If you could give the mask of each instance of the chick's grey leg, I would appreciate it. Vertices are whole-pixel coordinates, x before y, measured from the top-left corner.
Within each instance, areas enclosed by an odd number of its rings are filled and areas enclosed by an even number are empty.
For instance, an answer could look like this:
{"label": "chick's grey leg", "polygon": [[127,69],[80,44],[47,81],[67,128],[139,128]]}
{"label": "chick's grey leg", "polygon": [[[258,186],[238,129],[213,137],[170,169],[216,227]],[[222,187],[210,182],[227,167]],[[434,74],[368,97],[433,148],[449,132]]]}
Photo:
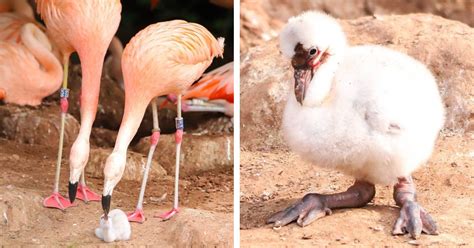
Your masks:
{"label": "chick's grey leg", "polygon": [[278,227],[286,225],[296,220],[297,224],[303,227],[311,223],[317,219],[325,216],[331,214],[331,209],[346,208],[362,207],[372,200],[375,194],[375,186],[370,183],[362,181],[357,181],[344,192],[334,194],[322,195],[324,194],[311,193],[304,196],[303,199],[284,210],[276,213],[268,219],[267,223],[273,223],[275,227]]}
{"label": "chick's grey leg", "polygon": [[431,235],[438,235],[437,226],[434,220],[416,201],[416,189],[411,176],[409,177],[399,178],[397,183],[394,187],[393,196],[397,205],[401,207],[400,215],[395,224],[392,233],[394,235],[409,233],[412,238],[416,239],[424,232]]}

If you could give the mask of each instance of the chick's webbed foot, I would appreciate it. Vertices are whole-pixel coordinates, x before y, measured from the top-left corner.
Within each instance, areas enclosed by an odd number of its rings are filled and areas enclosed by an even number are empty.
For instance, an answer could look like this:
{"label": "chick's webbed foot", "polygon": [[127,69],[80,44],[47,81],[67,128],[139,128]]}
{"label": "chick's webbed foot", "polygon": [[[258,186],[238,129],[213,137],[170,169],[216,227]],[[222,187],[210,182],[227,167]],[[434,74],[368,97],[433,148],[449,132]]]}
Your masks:
{"label": "chick's webbed foot", "polygon": [[403,178],[399,178],[398,183],[394,187],[394,198],[397,205],[401,207],[399,216],[394,225],[392,232],[393,235],[397,235],[409,233],[411,237],[415,239],[419,237],[422,232],[431,235],[437,235],[438,233],[436,223],[427,211],[420,206],[418,202],[416,202],[416,189],[412,177],[405,177]]}
{"label": "chick's webbed foot", "polygon": [[402,207],[400,211],[400,215],[395,223],[392,234],[399,235],[409,233],[411,237],[416,239],[420,236],[422,232],[432,235],[438,235],[437,226],[435,222],[431,216],[416,202],[411,201],[407,201]]}
{"label": "chick's webbed foot", "polygon": [[267,223],[274,223],[275,228],[286,225],[296,220],[297,224],[303,227],[324,216],[331,214],[331,209],[358,207],[362,207],[372,200],[375,194],[375,187],[373,184],[363,181],[356,180],[355,183],[344,192],[332,194],[318,194],[312,193],[305,196],[300,201],[286,209],[275,214],[268,219]]}
{"label": "chick's webbed foot", "polygon": [[293,205],[282,211],[276,213],[269,218],[267,222],[268,224],[273,223],[275,227],[279,227],[284,226],[296,220],[297,224],[303,227],[320,218],[331,214],[331,210],[327,208],[320,194],[307,194],[299,201]]}

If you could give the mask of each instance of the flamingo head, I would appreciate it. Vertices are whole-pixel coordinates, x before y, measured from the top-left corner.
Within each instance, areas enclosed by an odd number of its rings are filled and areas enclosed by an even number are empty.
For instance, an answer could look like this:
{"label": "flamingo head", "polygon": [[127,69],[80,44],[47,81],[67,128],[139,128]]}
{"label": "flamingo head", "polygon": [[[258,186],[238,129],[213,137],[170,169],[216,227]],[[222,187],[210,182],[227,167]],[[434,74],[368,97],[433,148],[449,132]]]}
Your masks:
{"label": "flamingo head", "polygon": [[105,219],[107,219],[108,213],[110,209],[111,199],[113,191],[115,187],[122,177],[123,175],[126,163],[126,152],[120,153],[122,152],[113,152],[108,158],[105,165],[104,170],[104,185],[102,197],[101,201]]}
{"label": "flamingo head", "polygon": [[[283,55],[291,60],[291,64],[294,70],[294,80],[295,78],[294,91],[296,99],[302,106],[312,87],[313,81],[317,81],[317,75],[324,79],[323,72],[333,75],[333,71],[323,69],[328,62],[342,53],[346,46],[346,40],[345,35],[341,27],[335,19],[323,13],[310,11],[295,17],[290,18],[280,35],[280,49]],[[329,89],[328,85],[322,84],[331,84],[330,80],[325,80],[329,82],[317,82],[318,86],[314,87],[313,91],[320,91],[319,94],[313,94],[316,99],[320,93],[326,94],[323,89]]]}

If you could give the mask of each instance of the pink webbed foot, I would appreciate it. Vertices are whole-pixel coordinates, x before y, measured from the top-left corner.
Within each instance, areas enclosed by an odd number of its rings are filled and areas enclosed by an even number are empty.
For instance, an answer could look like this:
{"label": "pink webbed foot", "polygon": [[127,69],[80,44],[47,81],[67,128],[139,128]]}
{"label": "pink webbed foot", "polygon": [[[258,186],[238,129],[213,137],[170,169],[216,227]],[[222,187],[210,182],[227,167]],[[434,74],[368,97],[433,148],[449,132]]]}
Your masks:
{"label": "pink webbed foot", "polygon": [[127,215],[129,222],[133,222],[144,223],[145,219],[146,219],[144,215],[143,209],[138,209],[138,208],[133,212],[131,212],[127,213]]}
{"label": "pink webbed foot", "polygon": [[79,184],[77,191],[76,197],[81,200],[87,203],[90,201],[101,201],[101,196],[93,191],[85,185]]}
{"label": "pink webbed foot", "polygon": [[179,212],[180,211],[176,208],[173,208],[173,209],[167,212],[160,215],[154,216],[160,218],[164,220],[168,220],[172,218],[173,216]]}
{"label": "pink webbed foot", "polygon": [[395,224],[392,233],[394,235],[399,235],[409,233],[412,238],[417,239],[421,234],[423,232],[430,235],[438,235],[437,226],[435,222],[431,216],[416,202],[412,201],[406,201],[403,205],[400,211],[400,215]]}
{"label": "pink webbed foot", "polygon": [[44,207],[62,209],[60,210],[64,210],[67,208],[74,206],[76,206],[76,204],[72,204],[69,200],[60,195],[58,192],[54,192],[52,195],[44,199],[43,204]]}

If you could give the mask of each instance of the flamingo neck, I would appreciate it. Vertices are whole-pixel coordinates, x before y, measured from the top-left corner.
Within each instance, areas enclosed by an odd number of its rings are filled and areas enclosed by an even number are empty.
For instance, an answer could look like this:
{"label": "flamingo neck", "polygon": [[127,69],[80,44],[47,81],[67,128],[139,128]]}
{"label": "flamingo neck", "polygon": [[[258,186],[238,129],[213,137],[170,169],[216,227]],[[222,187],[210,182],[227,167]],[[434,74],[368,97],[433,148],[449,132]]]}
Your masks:
{"label": "flamingo neck", "polygon": [[114,149],[114,151],[119,152],[126,152],[127,149],[138,130],[144,115],[147,107],[150,102],[152,97],[144,96],[139,98],[134,96],[132,93],[126,91],[125,102],[124,114],[117,137]]}
{"label": "flamingo neck", "polygon": [[94,49],[88,48],[91,50],[77,50],[79,56],[82,70],[82,80],[80,101],[81,107],[81,128],[78,136],[88,140],[97,110],[100,90],[101,76],[103,64],[103,60],[105,55],[106,49]]}

